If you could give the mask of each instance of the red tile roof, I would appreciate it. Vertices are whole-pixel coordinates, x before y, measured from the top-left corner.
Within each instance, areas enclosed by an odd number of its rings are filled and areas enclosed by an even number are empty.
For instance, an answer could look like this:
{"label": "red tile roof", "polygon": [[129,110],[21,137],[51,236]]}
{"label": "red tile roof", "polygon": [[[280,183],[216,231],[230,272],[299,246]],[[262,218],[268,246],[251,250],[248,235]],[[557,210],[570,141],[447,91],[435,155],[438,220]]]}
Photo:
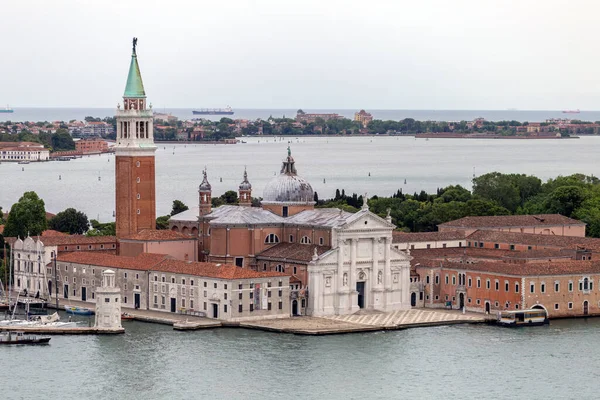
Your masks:
{"label": "red tile roof", "polygon": [[68,234],[63,232],[61,232],[54,230],[49,229],[44,231],[43,231],[41,235],[42,238],[53,236],[68,236]]}
{"label": "red tile roof", "polygon": [[251,279],[273,277],[284,277],[289,275],[273,271],[258,272],[228,264],[223,264],[200,262],[189,262],[172,259],[167,255],[147,253],[142,253],[135,257],[113,255],[102,252],[71,252],[67,253],[60,253],[57,257],[57,261],[62,262],[68,262],[87,265],[92,265],[109,268],[125,269],[162,272],[193,275],[197,276],[231,280],[240,279]]}
{"label": "red tile roof", "polygon": [[478,216],[474,217],[470,216],[447,222],[439,225],[443,227],[470,228],[511,227],[553,226],[560,225],[585,225],[584,222],[566,217],[559,214],[540,214],[538,215],[522,215],[500,216]]}
{"label": "red tile roof", "polygon": [[477,230],[467,237],[467,241],[499,243],[544,247],[552,247],[560,249],[566,249],[585,248],[594,251],[600,251],[600,239],[587,237],[563,236],[534,234],[507,232],[483,230]]}
{"label": "red tile roof", "polygon": [[307,263],[311,261],[314,254],[314,249],[317,248],[317,254],[320,255],[330,250],[330,246],[322,246],[294,243],[280,243],[256,255],[258,259],[270,258],[271,259],[278,259],[290,261],[297,261],[303,263]]}
{"label": "red tile roof", "polygon": [[453,263],[443,262],[443,269],[450,269],[476,271],[490,273],[495,273],[501,275],[526,276],[546,276],[563,275],[586,274],[593,274],[600,273],[600,261],[578,261],[570,260],[568,261],[533,263],[521,263],[485,262],[470,264]]}
{"label": "red tile roof", "polygon": [[106,244],[116,244],[116,236],[96,236],[74,235],[66,235],[64,236],[52,236],[42,237],[41,239],[44,245],[49,246],[74,245]]}
{"label": "red tile roof", "polygon": [[59,253],[57,256],[57,261],[62,262],[67,262],[111,268],[118,268],[147,271],[151,269],[169,256],[160,254],[142,253],[135,257],[121,256],[114,255],[101,252],[69,252],[67,253]]}
{"label": "red tile roof", "polygon": [[274,271],[254,271],[250,269],[238,267],[233,265],[227,264],[200,262],[188,262],[180,260],[171,259],[167,259],[151,269],[153,271],[175,273],[230,280],[239,279],[250,279],[274,277],[284,277],[288,275]]}
{"label": "red tile roof", "polygon": [[420,242],[439,241],[456,240],[465,239],[466,236],[464,231],[457,230],[455,231],[447,231],[439,232],[441,231],[431,232],[410,232],[410,233],[398,231],[393,231],[393,243],[403,243]]}
{"label": "red tile roof", "polygon": [[154,230],[146,229],[148,230],[143,230],[138,233],[127,236],[120,238],[122,240],[150,241],[159,241],[182,240],[195,240],[195,238],[191,236],[182,233],[176,232],[169,230]]}

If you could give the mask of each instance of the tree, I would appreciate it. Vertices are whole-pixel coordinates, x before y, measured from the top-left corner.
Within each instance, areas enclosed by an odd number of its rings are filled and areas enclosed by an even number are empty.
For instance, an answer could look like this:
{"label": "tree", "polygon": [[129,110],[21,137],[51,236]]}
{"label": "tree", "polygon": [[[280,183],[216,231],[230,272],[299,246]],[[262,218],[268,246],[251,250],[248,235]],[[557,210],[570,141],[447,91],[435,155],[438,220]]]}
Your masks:
{"label": "tree", "polygon": [[82,234],[88,231],[89,227],[88,217],[82,212],[78,211],[73,208],[69,208],[61,212],[60,212],[53,218],[49,222],[50,229],[71,234]]}
{"label": "tree", "polygon": [[549,196],[545,207],[548,213],[558,213],[568,217],[570,217],[576,209],[580,207],[582,203],[586,200],[587,194],[585,189],[577,186],[565,186],[555,189]]}
{"label": "tree", "polygon": [[75,144],[71,136],[67,130],[63,129],[58,129],[55,134],[52,135],[52,146],[54,151],[71,150],[75,150]]}
{"label": "tree", "polygon": [[116,226],[115,222],[105,223],[101,223],[96,220],[92,219],[90,222],[92,227],[93,228],[87,231],[86,236],[116,236]]}
{"label": "tree", "polygon": [[168,221],[170,217],[169,215],[164,215],[166,216],[159,216],[156,220],[156,229],[159,230],[165,230],[169,228],[168,223]]}
{"label": "tree", "polygon": [[236,191],[235,191],[229,190],[231,191],[226,191],[221,197],[225,202],[227,204],[237,204],[238,202],[238,195]]}
{"label": "tree", "polygon": [[170,214],[172,216],[180,213],[189,209],[189,207],[179,200],[174,200],[173,203],[172,210]]}
{"label": "tree", "polygon": [[34,191],[24,193],[17,203],[13,204],[6,223],[3,236],[8,237],[26,237],[27,235],[34,236],[40,235],[43,231],[47,229],[47,222],[44,202]]}

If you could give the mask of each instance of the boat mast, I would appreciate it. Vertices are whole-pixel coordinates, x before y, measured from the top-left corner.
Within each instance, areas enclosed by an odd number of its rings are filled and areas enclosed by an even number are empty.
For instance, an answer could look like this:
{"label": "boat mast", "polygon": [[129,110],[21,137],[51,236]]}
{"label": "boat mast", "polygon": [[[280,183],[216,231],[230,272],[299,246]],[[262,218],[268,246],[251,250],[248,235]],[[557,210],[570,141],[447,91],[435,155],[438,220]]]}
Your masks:
{"label": "boat mast", "polygon": [[[54,252],[54,275],[56,299],[55,298],[56,304],[56,309],[58,313],[59,307],[58,293],[57,274],[57,264],[56,262],[58,247],[56,252]],[[50,295],[51,297],[51,292]]]}

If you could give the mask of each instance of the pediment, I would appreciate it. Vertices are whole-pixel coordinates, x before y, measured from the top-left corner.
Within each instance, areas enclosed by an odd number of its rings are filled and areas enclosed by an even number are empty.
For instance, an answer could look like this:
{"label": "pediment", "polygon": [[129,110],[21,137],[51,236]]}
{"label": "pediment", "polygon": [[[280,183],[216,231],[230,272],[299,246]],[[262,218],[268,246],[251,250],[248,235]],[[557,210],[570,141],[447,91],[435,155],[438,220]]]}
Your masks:
{"label": "pediment", "polygon": [[347,219],[346,223],[340,227],[340,230],[345,231],[372,229],[393,229],[396,227],[384,219],[375,214],[368,210],[362,210],[352,215],[349,219]]}
{"label": "pediment", "polygon": [[409,261],[413,259],[413,257],[409,254],[408,254],[404,251],[391,247],[391,258],[394,259],[400,259],[404,261]]}

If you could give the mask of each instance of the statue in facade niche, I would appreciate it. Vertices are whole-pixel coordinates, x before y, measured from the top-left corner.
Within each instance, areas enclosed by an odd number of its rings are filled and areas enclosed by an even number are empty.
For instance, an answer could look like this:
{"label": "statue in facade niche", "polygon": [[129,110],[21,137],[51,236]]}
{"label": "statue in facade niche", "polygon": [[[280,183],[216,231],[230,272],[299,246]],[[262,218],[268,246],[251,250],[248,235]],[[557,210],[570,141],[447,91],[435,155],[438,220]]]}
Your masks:
{"label": "statue in facade niche", "polygon": [[348,277],[347,273],[344,273],[343,276],[343,286],[347,286],[348,284]]}
{"label": "statue in facade niche", "polygon": [[381,284],[382,282],[382,275],[383,277],[382,271],[379,271],[378,273],[377,280],[378,284]]}

